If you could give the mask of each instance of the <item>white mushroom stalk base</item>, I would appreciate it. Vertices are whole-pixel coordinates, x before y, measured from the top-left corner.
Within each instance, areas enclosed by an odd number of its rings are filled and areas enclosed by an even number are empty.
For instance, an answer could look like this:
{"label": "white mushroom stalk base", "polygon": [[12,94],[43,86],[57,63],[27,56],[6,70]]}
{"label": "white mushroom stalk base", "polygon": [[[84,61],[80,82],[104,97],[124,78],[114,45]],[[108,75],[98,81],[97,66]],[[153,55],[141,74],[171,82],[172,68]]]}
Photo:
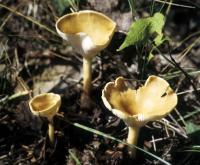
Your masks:
{"label": "white mushroom stalk base", "polygon": [[[140,128],[136,127],[128,127],[128,134],[127,143],[133,145],[135,145],[136,147],[138,138]],[[134,158],[136,155],[136,149],[135,148],[131,148],[129,152],[130,152],[130,155]]]}
{"label": "white mushroom stalk base", "polygon": [[54,142],[54,130],[53,119],[49,119],[48,128],[48,133],[49,139],[52,145]]}

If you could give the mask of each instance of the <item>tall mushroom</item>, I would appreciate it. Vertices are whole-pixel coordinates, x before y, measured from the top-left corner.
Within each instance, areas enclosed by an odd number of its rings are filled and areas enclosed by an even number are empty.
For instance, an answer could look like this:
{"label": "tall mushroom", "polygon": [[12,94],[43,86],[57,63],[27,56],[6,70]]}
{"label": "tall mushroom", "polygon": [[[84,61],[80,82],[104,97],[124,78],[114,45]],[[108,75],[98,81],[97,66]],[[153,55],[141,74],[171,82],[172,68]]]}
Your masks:
{"label": "tall mushroom", "polygon": [[[124,120],[128,127],[128,134],[127,143],[137,145],[137,140],[139,131],[141,127],[145,125],[148,121],[158,120],[164,117],[173,110],[177,103],[178,99],[176,94],[170,87],[169,83],[163,79],[159,77],[155,76],[151,76],[146,80],[145,85],[136,90],[131,89],[126,86],[125,81],[123,77],[118,77],[114,82],[110,82],[106,84],[102,92],[102,99],[106,107],[110,110],[118,117]],[[135,150],[132,151],[133,156],[135,156]]]}
{"label": "tall mushroom", "polygon": [[52,93],[45,93],[36,96],[29,101],[29,106],[31,110],[31,111],[34,115],[43,117],[47,118],[49,122],[48,127],[48,133],[50,142],[53,143],[54,141],[54,134],[53,117],[55,116],[59,109],[61,104],[61,99],[60,95]]}
{"label": "tall mushroom", "polygon": [[92,72],[92,68],[91,66],[93,57],[97,55],[100,51],[107,47],[111,40],[114,33],[116,27],[116,23],[114,22],[104,14],[95,11],[89,10],[85,10],[83,11],[76,12],[69,14],[65,15],[58,19],[56,23],[56,29],[59,35],[65,40],[73,47],[75,51],[83,56],[83,91],[86,96],[89,96],[91,86]]}

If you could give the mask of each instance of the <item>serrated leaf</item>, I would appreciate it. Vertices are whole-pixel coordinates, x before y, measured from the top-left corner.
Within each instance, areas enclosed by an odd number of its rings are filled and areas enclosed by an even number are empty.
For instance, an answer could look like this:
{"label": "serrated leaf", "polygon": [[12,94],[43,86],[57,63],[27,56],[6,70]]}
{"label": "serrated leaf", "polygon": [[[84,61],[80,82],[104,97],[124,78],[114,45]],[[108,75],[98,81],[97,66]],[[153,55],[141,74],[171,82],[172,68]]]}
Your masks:
{"label": "serrated leaf", "polygon": [[139,20],[135,22],[131,25],[130,31],[128,32],[124,42],[122,44],[118,50],[119,51],[120,51],[125,48],[131,45],[137,44],[141,42],[142,41],[143,41],[147,40],[147,36],[149,36],[149,32],[150,24],[146,19],[142,19],[140,20]]}
{"label": "serrated leaf", "polygon": [[146,18],[150,21],[148,22],[151,22],[151,29],[150,27],[151,33],[152,33],[156,32],[158,35],[162,35],[162,29],[164,25],[165,21],[164,19],[164,15],[160,13],[155,13],[153,17]]}
{"label": "serrated leaf", "polygon": [[160,13],[155,13],[153,17],[144,18],[140,19],[135,22],[133,22],[127,35],[125,39],[125,40],[117,51],[119,51],[131,45],[140,44],[144,43],[145,42],[154,34],[156,34],[156,37],[153,39],[157,47],[159,45],[164,41],[162,40],[163,36],[162,30],[165,22],[164,15]]}

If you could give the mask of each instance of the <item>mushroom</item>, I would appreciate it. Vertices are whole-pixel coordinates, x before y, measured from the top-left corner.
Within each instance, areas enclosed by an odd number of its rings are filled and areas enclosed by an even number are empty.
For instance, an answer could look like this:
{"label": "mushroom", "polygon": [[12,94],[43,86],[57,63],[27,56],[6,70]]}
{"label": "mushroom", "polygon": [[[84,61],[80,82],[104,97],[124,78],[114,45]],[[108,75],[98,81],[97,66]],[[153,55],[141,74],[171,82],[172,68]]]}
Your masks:
{"label": "mushroom", "polygon": [[[110,82],[106,84],[102,92],[102,99],[105,106],[114,114],[121,119],[127,124],[128,128],[128,134],[127,143],[137,145],[137,140],[140,128],[150,121],[158,120],[164,117],[172,111],[177,104],[178,99],[176,93],[172,89],[167,81],[159,77],[153,75],[148,78],[143,86],[136,90],[127,87],[125,83],[125,79],[122,77],[118,77],[114,82]],[[132,156],[135,157],[135,148],[132,152]]]}
{"label": "mushroom", "polygon": [[59,109],[61,104],[61,99],[60,95],[52,93],[45,93],[36,96],[29,101],[29,106],[31,111],[34,115],[43,117],[47,118],[49,122],[48,127],[48,133],[50,142],[53,144],[54,140],[54,134],[53,117],[55,116]]}
{"label": "mushroom", "polygon": [[83,91],[88,97],[89,95],[91,86],[92,68],[91,69],[92,61],[93,57],[97,55],[100,51],[107,47],[107,46],[110,42],[114,33],[116,27],[116,23],[114,22],[104,14],[95,11],[89,10],[85,10],[77,12],[76,12],[62,16],[56,23],[56,29],[59,35],[65,40],[73,47],[75,51],[83,56]]}

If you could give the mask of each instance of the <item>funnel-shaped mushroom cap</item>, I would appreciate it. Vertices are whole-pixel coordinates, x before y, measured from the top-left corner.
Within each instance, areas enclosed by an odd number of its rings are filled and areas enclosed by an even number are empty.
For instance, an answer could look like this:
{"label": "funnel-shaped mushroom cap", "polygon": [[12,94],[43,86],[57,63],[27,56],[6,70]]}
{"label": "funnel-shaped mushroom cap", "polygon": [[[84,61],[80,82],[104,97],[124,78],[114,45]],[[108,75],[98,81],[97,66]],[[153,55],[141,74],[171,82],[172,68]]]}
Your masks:
{"label": "funnel-shaped mushroom cap", "polygon": [[95,55],[107,46],[111,40],[115,30],[116,24],[116,23],[106,16],[98,12],[89,10],[84,10],[86,11],[80,11],[65,15],[59,19],[56,23],[56,29],[59,35],[64,39],[68,41],[75,50],[76,52],[81,54],[82,55],[87,58],[89,55],[89,58]]}
{"label": "funnel-shaped mushroom cap", "polygon": [[102,92],[102,99],[106,107],[110,110],[117,116],[122,119],[126,122],[128,126],[141,126],[145,125],[149,121],[156,120],[160,119],[164,117],[176,106],[177,102],[177,96],[174,92],[170,87],[167,81],[159,77],[155,76],[150,76],[146,81],[144,86],[140,87],[137,91],[126,87],[125,81],[123,77],[119,77],[113,82],[108,82]]}
{"label": "funnel-shaped mushroom cap", "polygon": [[34,115],[45,117],[51,120],[58,111],[60,107],[61,103],[61,99],[60,95],[52,93],[45,93],[36,96],[30,100],[29,105],[31,110]]}

